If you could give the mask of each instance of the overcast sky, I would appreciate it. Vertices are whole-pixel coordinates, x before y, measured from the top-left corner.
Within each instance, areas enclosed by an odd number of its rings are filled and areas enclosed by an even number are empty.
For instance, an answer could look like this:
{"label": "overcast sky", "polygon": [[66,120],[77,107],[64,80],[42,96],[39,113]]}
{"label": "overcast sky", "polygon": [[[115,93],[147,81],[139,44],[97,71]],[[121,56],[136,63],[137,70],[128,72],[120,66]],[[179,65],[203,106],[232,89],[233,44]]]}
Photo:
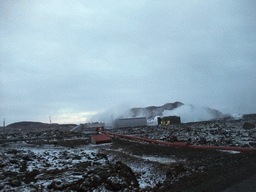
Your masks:
{"label": "overcast sky", "polygon": [[77,123],[86,122],[93,115],[114,108],[157,106],[170,102],[180,101],[184,103],[214,108],[225,113],[256,113],[256,2],[249,0],[160,0],[145,1],[133,0],[112,1],[58,0],[2,0],[0,4],[0,90],[1,105],[0,112],[0,119],[6,118],[6,124],[21,121],[34,121],[49,122],[50,115],[53,123]]}

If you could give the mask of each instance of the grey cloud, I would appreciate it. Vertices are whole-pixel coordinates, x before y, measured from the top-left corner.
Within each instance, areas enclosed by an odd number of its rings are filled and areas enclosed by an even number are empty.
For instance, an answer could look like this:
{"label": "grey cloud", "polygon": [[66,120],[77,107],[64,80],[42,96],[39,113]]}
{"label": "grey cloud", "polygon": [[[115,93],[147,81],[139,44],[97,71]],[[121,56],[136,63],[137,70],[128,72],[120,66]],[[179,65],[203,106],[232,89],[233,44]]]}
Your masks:
{"label": "grey cloud", "polygon": [[42,121],[48,118],[48,114],[74,113],[102,111],[106,110],[121,103],[131,103],[132,107],[145,107],[149,105],[162,105],[168,102],[180,101],[185,103],[215,108],[224,112],[250,113],[256,111],[255,92],[255,41],[255,4],[251,1],[126,1],[119,2],[113,1],[92,2],[88,1],[63,1],[50,2],[40,1],[29,2],[24,1],[1,4],[1,9],[9,8],[5,15],[1,15],[0,23],[3,27],[0,38],[1,44],[0,54],[1,58],[1,96],[4,102],[1,109],[0,117],[10,117],[10,121],[35,119],[34,114],[41,114]]}

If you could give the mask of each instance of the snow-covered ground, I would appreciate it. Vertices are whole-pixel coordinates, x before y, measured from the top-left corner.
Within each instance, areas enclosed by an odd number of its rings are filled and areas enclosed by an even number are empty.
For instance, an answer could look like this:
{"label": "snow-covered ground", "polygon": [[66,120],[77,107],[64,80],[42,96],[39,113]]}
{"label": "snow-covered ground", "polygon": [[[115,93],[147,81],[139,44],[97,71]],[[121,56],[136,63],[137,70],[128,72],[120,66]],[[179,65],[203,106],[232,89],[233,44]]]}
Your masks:
{"label": "snow-covered ground", "polygon": [[[118,138],[110,144],[95,145],[91,144],[68,147],[59,146],[56,138],[51,140],[55,142],[55,145],[45,144],[30,144],[24,141],[13,142],[0,145],[0,191],[6,191],[10,190],[19,191],[44,191],[61,190],[75,191],[79,190],[112,191],[124,190],[131,191],[141,191],[155,188],[157,191],[157,186],[166,186],[175,182],[181,178],[197,172],[202,172],[206,171],[212,167],[220,166],[229,161],[238,162],[237,157],[244,158],[243,154],[238,152],[218,150],[212,154],[211,152],[206,152],[205,156],[201,156],[201,153],[180,152],[174,149],[166,153],[167,147],[152,145],[145,143],[132,142]],[[236,120],[232,120],[226,120],[198,122],[165,126],[158,126],[144,127],[110,130],[113,132],[140,137],[153,139],[170,142],[179,141],[184,141],[199,145],[233,146],[248,147],[256,147],[256,127],[244,128],[245,121],[241,119]],[[72,136],[61,140],[71,144],[73,142],[81,138],[89,141],[89,137]],[[61,132],[47,132],[47,135],[61,134]],[[23,138],[33,136],[37,135],[23,135]],[[9,136],[15,139],[15,134]],[[37,133],[41,136],[45,133]],[[249,123],[255,123],[253,120]],[[162,153],[157,150],[161,149]],[[223,160],[226,158],[230,160]]]}
{"label": "snow-covered ground", "polygon": [[[34,146],[27,145],[23,143],[19,143],[17,144],[11,144],[6,148],[0,147],[0,162],[1,166],[0,173],[0,178],[4,175],[9,172],[13,173],[10,177],[5,177],[1,182],[4,186],[3,190],[12,189],[12,188],[20,185],[19,190],[25,190],[26,185],[21,180],[23,179],[19,178],[19,182],[9,185],[8,184],[12,183],[13,177],[27,173],[37,172],[36,176],[33,180],[33,186],[37,186],[37,189],[46,188],[55,179],[60,179],[66,185],[75,181],[82,178],[82,174],[74,174],[75,172],[74,167],[80,164],[87,163],[88,167],[98,165],[106,165],[108,161],[106,158],[103,158],[97,153],[98,149],[94,145],[83,146],[75,148],[57,147],[52,145]],[[55,172],[63,172],[67,176],[62,175],[53,177],[48,175]]]}
{"label": "snow-covered ground", "polygon": [[[168,142],[179,141],[185,141],[195,145],[201,145],[224,146],[228,146],[251,147],[256,147],[256,125],[254,128],[248,129],[243,128],[245,121],[241,119],[237,120],[230,119],[232,120],[221,120],[198,122],[189,123],[181,124],[176,124],[165,126],[155,126],[143,127],[120,129],[115,129],[111,131],[121,134],[130,135],[139,137],[159,140]],[[254,120],[251,124],[255,124]]]}
{"label": "snow-covered ground", "polygon": [[[0,146],[0,155],[1,153],[0,162],[1,167],[0,170],[0,180],[1,182],[0,189],[5,190],[11,190],[13,189],[22,191],[41,190],[47,190],[50,186],[59,184],[59,189],[63,186],[68,186],[82,179],[89,171],[97,168],[97,166],[106,166],[110,163],[113,165],[120,161],[124,162],[127,166],[131,168],[135,175],[140,188],[150,187],[154,187],[157,183],[162,182],[166,179],[165,172],[156,170],[153,163],[169,164],[177,162],[174,159],[151,156],[144,156],[128,154],[126,151],[120,148],[115,150],[110,149],[112,144],[95,145],[91,144],[74,148],[70,148],[51,145],[34,146],[26,144],[25,142],[19,142],[17,143],[10,143],[7,149]],[[106,157],[101,153],[102,149],[112,151],[120,152],[130,156],[137,160],[127,161],[123,159],[117,154],[109,153]],[[25,179],[28,175],[34,173],[34,177],[29,182],[29,178]],[[79,165],[87,166],[86,169],[78,170]],[[5,175],[9,175],[6,178]]]}

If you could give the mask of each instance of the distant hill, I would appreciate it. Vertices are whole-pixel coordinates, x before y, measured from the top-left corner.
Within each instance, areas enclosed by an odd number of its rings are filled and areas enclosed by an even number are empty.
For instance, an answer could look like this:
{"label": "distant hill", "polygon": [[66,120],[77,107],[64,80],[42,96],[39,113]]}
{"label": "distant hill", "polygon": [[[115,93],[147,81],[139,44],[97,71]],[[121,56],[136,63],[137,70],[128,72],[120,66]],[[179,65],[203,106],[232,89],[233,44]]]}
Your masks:
{"label": "distant hill", "polygon": [[37,128],[42,127],[49,127],[53,125],[50,124],[38,122],[24,121],[21,122],[18,122],[10,124],[7,126],[5,127],[10,128],[14,128],[29,127],[39,127]]}
{"label": "distant hill", "polygon": [[167,103],[161,106],[151,106],[144,108],[133,108],[128,111],[128,115],[131,117],[146,117],[148,119],[152,119],[156,116],[162,116],[164,111],[167,110],[172,110],[181,106],[185,104],[182,103],[177,101],[173,103]]}
{"label": "distant hill", "polygon": [[44,129],[47,130],[55,130],[57,129],[65,131],[69,130],[78,125],[74,124],[63,124],[51,123],[53,124],[39,122],[23,121],[22,122],[18,122],[10,124],[7,126],[6,127],[7,130],[12,131],[18,130],[27,131],[35,131]]}

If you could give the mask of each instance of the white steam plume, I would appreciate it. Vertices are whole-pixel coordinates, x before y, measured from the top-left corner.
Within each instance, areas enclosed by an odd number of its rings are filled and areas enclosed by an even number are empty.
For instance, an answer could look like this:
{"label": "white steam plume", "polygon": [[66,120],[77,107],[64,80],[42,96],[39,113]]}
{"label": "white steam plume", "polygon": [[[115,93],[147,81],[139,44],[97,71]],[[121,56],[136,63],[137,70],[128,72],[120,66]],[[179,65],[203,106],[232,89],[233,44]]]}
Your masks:
{"label": "white steam plume", "polygon": [[105,122],[106,126],[112,126],[113,121],[117,118],[124,117],[128,118],[131,117],[129,113],[129,109],[131,108],[128,104],[122,103],[103,112],[101,112],[91,117],[90,120],[92,122],[96,122],[101,121]]}
{"label": "white steam plume", "polygon": [[185,104],[173,110],[166,110],[163,112],[163,116],[180,116],[181,118],[181,122],[183,123],[192,122],[205,121],[217,118],[220,118],[223,114],[217,111],[211,111],[211,109],[204,107],[199,107],[191,105],[187,105]]}

